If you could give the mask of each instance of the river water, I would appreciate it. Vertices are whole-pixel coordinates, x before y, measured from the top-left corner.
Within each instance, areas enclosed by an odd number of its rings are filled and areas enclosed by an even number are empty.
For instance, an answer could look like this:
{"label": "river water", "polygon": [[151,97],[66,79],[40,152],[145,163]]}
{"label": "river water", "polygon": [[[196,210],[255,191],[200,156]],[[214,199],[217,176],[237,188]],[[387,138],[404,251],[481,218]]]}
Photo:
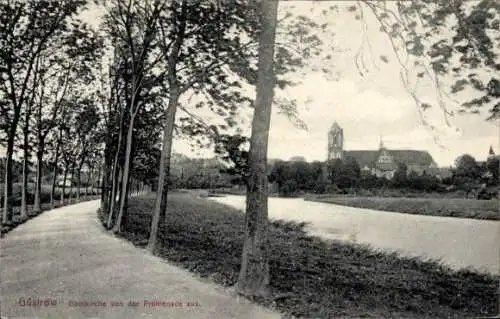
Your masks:
{"label": "river water", "polygon": [[[342,206],[338,205],[305,201],[297,198],[269,198],[269,218],[293,221],[303,221],[309,223],[306,229],[310,234],[319,236],[324,238],[368,244],[374,248],[398,252],[407,256],[417,256],[428,258],[439,259],[446,264],[456,269],[470,267],[483,272],[500,273],[500,223],[496,221],[490,221],[449,217],[440,217],[395,213]],[[245,206],[245,196],[239,196],[229,195],[225,197],[214,197],[210,199],[244,210]]]}

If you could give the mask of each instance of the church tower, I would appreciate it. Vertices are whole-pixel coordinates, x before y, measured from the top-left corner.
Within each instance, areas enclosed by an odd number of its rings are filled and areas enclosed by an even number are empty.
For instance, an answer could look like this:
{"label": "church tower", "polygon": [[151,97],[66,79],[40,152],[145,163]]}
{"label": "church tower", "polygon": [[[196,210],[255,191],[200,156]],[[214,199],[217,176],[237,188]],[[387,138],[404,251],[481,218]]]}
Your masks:
{"label": "church tower", "polygon": [[343,129],[339,126],[337,122],[334,122],[331,127],[328,133],[328,160],[343,159],[343,141],[344,143]]}
{"label": "church tower", "polygon": [[488,159],[493,159],[495,158],[495,154],[492,147],[491,145],[488,153]]}

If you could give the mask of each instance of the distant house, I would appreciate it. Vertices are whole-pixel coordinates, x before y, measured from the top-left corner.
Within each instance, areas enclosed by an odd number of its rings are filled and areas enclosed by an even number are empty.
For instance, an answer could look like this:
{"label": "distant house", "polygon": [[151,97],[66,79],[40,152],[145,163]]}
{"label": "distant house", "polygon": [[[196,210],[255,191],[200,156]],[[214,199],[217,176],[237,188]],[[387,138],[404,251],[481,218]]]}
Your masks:
{"label": "distant house", "polygon": [[341,159],[349,157],[354,158],[358,163],[363,174],[370,174],[379,177],[384,177],[388,179],[392,179],[400,164],[406,164],[409,173],[414,172],[420,175],[424,173],[435,175],[438,173],[438,168],[432,157],[428,151],[418,150],[391,150],[385,147],[382,140],[378,150],[343,150],[344,138],[343,130],[335,121],[328,133],[328,160]]}

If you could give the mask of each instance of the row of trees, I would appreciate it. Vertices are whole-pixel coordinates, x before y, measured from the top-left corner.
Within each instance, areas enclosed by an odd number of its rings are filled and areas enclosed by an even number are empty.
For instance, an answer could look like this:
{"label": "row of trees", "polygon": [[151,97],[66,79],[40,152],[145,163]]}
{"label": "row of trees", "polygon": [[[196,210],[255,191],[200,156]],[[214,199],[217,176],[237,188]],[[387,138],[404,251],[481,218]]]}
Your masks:
{"label": "row of trees", "polygon": [[[249,162],[255,177],[249,180],[249,199],[248,211],[252,218],[247,235],[238,289],[242,293],[255,293],[264,283],[254,279],[262,277],[253,256],[260,253],[265,238],[260,238],[259,233],[267,218],[262,207],[267,192],[263,184],[261,171],[265,162],[266,142],[274,84],[287,85],[285,77],[278,78],[300,65],[297,50],[283,49],[274,54],[277,2],[240,1],[225,5],[212,1],[204,2],[180,1],[132,1],[114,0],[105,2],[106,10],[101,29],[107,40],[104,47],[109,48],[109,69],[101,76],[102,90],[98,93],[103,105],[104,134],[103,191],[101,208],[107,215],[107,226],[115,233],[121,232],[127,215],[127,202],[133,180],[155,180],[156,199],[154,207],[148,249],[154,251],[157,244],[157,237],[162,223],[168,222],[167,206],[168,180],[172,180],[170,171],[173,139],[174,135],[188,137],[201,144],[204,138],[215,141],[220,137],[219,130],[235,127],[237,113],[243,108],[254,106],[253,139],[250,153],[254,158]],[[210,111],[225,124],[216,125],[195,114],[198,108]],[[257,96],[255,102],[243,94],[243,86],[256,86]],[[315,41],[314,36],[307,40],[308,32],[301,35],[306,38],[305,44]],[[196,97],[199,102],[190,104],[187,95]],[[157,179],[151,173],[151,166],[156,168]],[[184,115],[176,122],[178,112]],[[259,232],[251,229],[259,227]]]}
{"label": "row of trees", "polygon": [[189,157],[173,153],[172,169],[169,178],[169,187],[173,188],[194,189],[212,189],[226,187],[231,187],[234,177],[224,171],[224,165],[216,158],[205,159],[189,158]]}
{"label": "row of trees", "polygon": [[500,162],[498,157],[489,157],[486,162],[477,162],[474,157],[468,154],[463,154],[455,160],[455,168],[452,176],[449,180],[449,184],[456,186],[459,189],[465,192],[466,196],[475,191],[479,197],[490,198],[491,194],[480,194],[486,192],[485,188],[493,186],[498,186],[500,183],[499,177],[500,169]]}
{"label": "row of trees", "polygon": [[288,162],[284,161],[277,161],[274,164],[269,175],[269,182],[276,183],[278,191],[281,195],[286,196],[295,195],[298,191],[302,191],[319,193],[323,193],[326,187],[325,168],[323,162],[316,162],[310,163],[299,161]]}
{"label": "row of trees", "polygon": [[309,163],[302,161],[277,161],[273,166],[268,180],[277,184],[278,193],[283,196],[293,196],[300,192],[329,193],[347,193],[361,189],[370,190],[377,190],[383,188],[406,188],[421,191],[429,191],[436,190],[439,183],[438,179],[432,176],[426,174],[420,175],[414,172],[408,173],[405,165],[400,165],[392,180],[372,175],[371,172],[362,174],[358,162],[353,158],[347,158],[344,160],[335,160],[327,162],[315,162]]}
{"label": "row of trees", "polygon": [[[105,105],[103,114],[105,123],[104,170],[102,209],[108,216],[106,225],[116,233],[121,231],[127,215],[127,201],[138,158],[146,158],[149,151],[159,149],[159,156],[154,159],[158,172],[156,192],[148,249],[154,251],[157,244],[157,237],[162,223],[168,222],[167,205],[168,182],[170,174],[172,147],[174,134],[188,136],[200,144],[207,138],[217,143],[220,135],[219,131],[235,128],[238,111],[253,106],[252,136],[250,140],[247,214],[249,215],[238,289],[242,294],[255,294],[267,286],[267,261],[254,257],[262,255],[266,239],[265,230],[267,223],[267,200],[266,155],[271,105],[275,85],[282,87],[288,86],[287,75],[302,66],[304,53],[314,56],[320,54],[320,41],[299,25],[308,22],[307,18],[286,16],[282,23],[299,28],[301,32],[287,37],[299,47],[281,46],[275,51],[275,44],[278,2],[274,1],[241,1],[224,4],[214,1],[198,2],[186,1],[133,1],[113,0],[106,3],[107,9],[102,26],[112,52],[105,83],[110,83],[100,92]],[[197,109],[204,109],[212,112],[223,124],[207,123],[206,119],[197,115]],[[246,87],[254,86],[256,93],[255,101],[243,93]],[[189,103],[188,95],[197,97],[198,103]],[[294,112],[289,107],[285,109],[292,118]],[[178,111],[185,115],[175,122]]]}
{"label": "row of trees", "polygon": [[[0,4],[0,75],[2,84],[0,88],[0,126],[2,131],[0,142],[6,149],[4,171],[4,188],[2,223],[11,223],[13,216],[13,176],[14,156],[22,160],[22,185],[21,217],[26,219],[29,175],[33,155],[36,163],[36,178],[34,196],[34,211],[40,211],[42,193],[43,171],[48,168],[52,173],[50,201],[54,206],[57,176],[64,173],[64,179],[76,176],[77,186],[77,198],[80,198],[81,170],[86,165],[93,174],[98,175],[99,168],[98,117],[98,108],[86,86],[94,80],[94,67],[101,54],[101,38],[82,21],[75,18],[85,1],[30,1],[26,2],[12,1],[4,2]],[[61,202],[64,198],[65,190],[63,185]]]}
{"label": "row of trees", "polygon": [[273,164],[269,176],[269,182],[276,183],[278,192],[283,196],[291,196],[296,195],[300,192],[327,193],[345,193],[363,189],[371,191],[386,188],[422,192],[442,192],[462,190],[468,195],[472,190],[481,188],[481,185],[490,186],[496,186],[499,182],[499,158],[492,157],[483,163],[478,163],[471,155],[465,154],[457,158],[454,169],[450,169],[449,176],[439,178],[429,172],[424,171],[420,174],[414,171],[409,171],[404,163],[399,164],[391,180],[373,175],[369,172],[363,174],[356,160],[349,157],[343,160],[335,160],[327,162],[283,161],[278,161]]}
{"label": "row of trees", "polygon": [[[242,294],[260,295],[268,291],[269,269],[267,258],[267,207],[268,185],[267,146],[272,102],[296,124],[301,125],[293,101],[275,97],[275,87],[281,89],[294,84],[291,76],[311,70],[332,73],[333,66],[328,65],[333,50],[317,36],[328,34],[328,23],[334,10],[321,10],[325,24],[319,24],[303,15],[295,15],[287,9],[279,24],[284,32],[278,32],[278,1],[222,1],[110,0],[93,1],[106,11],[98,30],[93,30],[76,17],[87,4],[87,0],[32,0],[27,2],[9,1],[0,3],[0,67],[1,79],[0,96],[2,143],[6,148],[4,223],[12,221],[12,166],[14,154],[20,152],[27,166],[30,153],[35,151],[37,160],[37,193],[41,186],[41,171],[44,161],[50,162],[54,170],[78,176],[85,164],[102,176],[101,210],[107,215],[107,226],[115,233],[121,232],[127,213],[127,201],[132,191],[155,187],[156,195],[148,249],[154,252],[161,223],[168,222],[167,197],[174,135],[187,137],[201,145],[208,139],[219,145],[228,136],[220,133],[236,128],[239,111],[253,107],[252,125],[246,164],[242,165],[223,149],[220,154],[239,169],[247,186],[246,228],[241,268],[237,289]],[[472,13],[462,8],[462,1],[434,5],[421,1],[397,2],[398,13],[369,1],[359,1],[358,6],[371,9],[391,39],[396,37],[409,39],[403,48],[421,58],[427,43],[418,38],[417,24],[434,35],[439,34],[440,18],[456,15],[461,39],[477,36],[491,40],[478,29],[468,27],[467,21],[477,21],[477,10],[495,9],[493,1],[483,0]],[[470,68],[479,68],[473,61],[485,61],[486,68],[493,68],[491,45],[478,45],[472,40],[463,52],[459,39],[445,48],[429,46],[433,59],[454,50],[464,55]],[[474,86],[488,95],[488,104],[498,92],[495,82],[487,87]],[[433,60],[434,76],[446,75],[447,68]],[[493,17],[481,15],[479,21],[488,28]],[[218,121],[197,114],[199,108],[210,112]],[[387,17],[401,17],[397,23],[387,26]],[[255,99],[249,98],[245,90],[255,89]],[[478,57],[471,61],[471,52],[478,52]],[[499,112],[498,106],[493,106],[492,113]],[[419,107],[427,108],[429,104],[419,103]]]}
{"label": "row of trees", "polygon": [[[268,149],[258,134],[267,134],[274,84],[287,85],[285,78],[277,79],[274,75],[286,73],[299,65],[296,51],[281,49],[276,56],[277,67],[273,69],[277,3],[244,1],[223,6],[217,2],[168,1],[154,0],[128,1],[120,0],[98,1],[98,5],[106,9],[99,30],[93,30],[77,17],[87,4],[86,0],[36,1],[9,1],[0,3],[0,69],[2,81],[0,92],[2,143],[6,147],[5,172],[5,195],[2,223],[7,224],[13,220],[13,164],[15,155],[23,158],[23,198],[22,218],[26,217],[26,197],[30,154],[35,152],[37,169],[35,200],[35,209],[40,210],[42,167],[49,161],[54,171],[53,194],[57,172],[79,178],[84,164],[102,173],[102,210],[108,215],[107,226],[117,233],[121,231],[127,214],[126,208],[129,195],[134,189],[144,189],[146,183],[153,183],[157,191],[148,249],[155,250],[158,228],[166,219],[167,188],[165,184],[169,177],[171,152],[174,133],[194,138],[203,135],[215,138],[221,126],[209,125],[193,114],[193,110],[204,107],[223,119],[226,127],[234,126],[237,109],[253,106],[257,125],[265,125],[254,129],[258,138],[253,141],[255,183],[262,184],[259,172],[266,155],[257,149]],[[255,281],[245,279],[256,272],[243,264],[240,291],[251,291]],[[257,98],[255,102],[242,94],[242,85],[257,85]],[[245,249],[245,255],[252,254],[257,248],[253,231]],[[192,105],[183,101],[188,93],[203,97],[202,102]],[[248,191],[260,202],[266,191],[260,187]],[[182,109],[188,116],[176,125],[176,112]],[[256,206],[250,209],[262,217],[260,206]],[[304,45],[316,40],[313,36]]]}

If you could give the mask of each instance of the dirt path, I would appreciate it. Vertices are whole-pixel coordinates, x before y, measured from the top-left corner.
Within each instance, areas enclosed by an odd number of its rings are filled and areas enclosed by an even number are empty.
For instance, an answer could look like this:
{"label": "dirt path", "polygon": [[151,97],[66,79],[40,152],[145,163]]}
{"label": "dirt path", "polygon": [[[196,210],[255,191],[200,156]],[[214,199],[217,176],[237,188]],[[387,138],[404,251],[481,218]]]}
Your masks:
{"label": "dirt path", "polygon": [[98,201],[91,201],[48,211],[18,227],[0,240],[0,313],[3,318],[162,318],[280,318],[280,315],[252,304],[212,284],[193,277],[189,272],[171,265],[122,240],[112,236],[102,229],[97,219],[96,212]]}

